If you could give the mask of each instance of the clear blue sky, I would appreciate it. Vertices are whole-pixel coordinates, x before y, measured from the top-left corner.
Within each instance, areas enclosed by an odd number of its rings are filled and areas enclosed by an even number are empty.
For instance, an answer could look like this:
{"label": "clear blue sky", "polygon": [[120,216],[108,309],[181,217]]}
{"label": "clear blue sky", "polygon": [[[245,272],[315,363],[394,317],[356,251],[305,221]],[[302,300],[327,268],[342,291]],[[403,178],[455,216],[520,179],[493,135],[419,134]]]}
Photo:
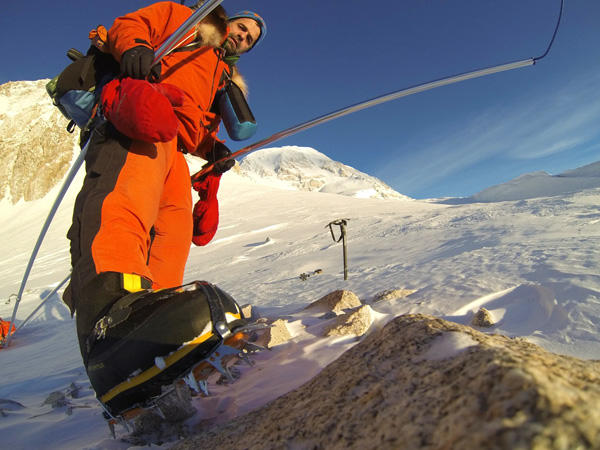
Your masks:
{"label": "clear blue sky", "polygon": [[[402,193],[414,197],[467,196],[493,184],[504,182],[525,172],[545,170],[553,174],[600,160],[600,2],[593,0],[566,0],[562,25],[550,54],[536,66],[514,70],[417,94],[316,127],[274,144],[309,146],[358,169],[378,177]],[[256,137],[244,143],[227,142],[233,150],[309,119],[376,96],[454,74],[540,55],[545,50],[554,29],[560,4],[559,0],[469,0],[343,1],[225,0],[223,6],[231,13],[241,9],[255,9],[268,23],[268,38],[238,63],[250,86],[250,102],[260,127]],[[0,16],[0,48],[4,62],[0,68],[0,82],[54,77],[68,62],[64,52],[70,47],[86,50],[88,30],[99,24],[110,25],[114,17],[151,3],[143,0],[112,0],[76,2],[31,0],[27,2],[5,1]]]}

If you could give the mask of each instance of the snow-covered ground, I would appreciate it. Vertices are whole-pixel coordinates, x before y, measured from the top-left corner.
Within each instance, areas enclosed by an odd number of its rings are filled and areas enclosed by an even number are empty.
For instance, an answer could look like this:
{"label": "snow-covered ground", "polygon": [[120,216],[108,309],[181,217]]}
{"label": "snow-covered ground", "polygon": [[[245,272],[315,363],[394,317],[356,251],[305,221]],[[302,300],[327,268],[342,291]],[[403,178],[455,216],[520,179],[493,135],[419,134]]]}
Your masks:
{"label": "snow-covered ground", "polygon": [[[416,293],[398,301],[373,304],[376,327],[402,313],[428,313],[461,323],[469,323],[473,312],[484,305],[499,324],[491,332],[524,337],[553,351],[583,358],[600,359],[600,187],[600,163],[564,174],[563,179],[535,173],[487,190],[470,199],[427,200],[359,198],[365,186],[348,195],[292,190],[274,186],[273,180],[261,185],[259,178],[230,172],[223,179],[220,192],[221,226],[213,241],[205,248],[192,248],[185,280],[206,279],[228,291],[241,304],[252,303],[263,316],[288,318],[294,338],[291,342],[256,356],[257,366],[245,369],[242,378],[230,387],[213,386],[213,397],[194,400],[199,412],[190,422],[196,423],[204,419],[225,420],[259,406],[305,382],[357,341],[353,338],[320,338],[317,331],[324,323],[300,309],[335,289],[351,289],[366,303],[383,290],[398,288],[415,289]],[[58,296],[53,296],[15,336],[10,348],[0,350],[0,431],[4,448],[123,449],[131,445],[112,439],[86,378],[76,343],[74,322]],[[0,204],[1,254],[0,317],[9,319],[15,305],[9,296],[17,292],[33,246],[58,187],[40,201],[11,205],[6,201]],[[69,255],[66,234],[80,177],[60,209],[41,250],[17,314],[18,325],[69,272]],[[333,241],[327,223],[340,218],[349,219],[347,230],[349,280],[343,280],[342,245]],[[52,391],[70,392],[77,388],[77,395],[66,397],[68,405],[56,409],[44,403]],[[299,274],[323,270],[302,281]]]}

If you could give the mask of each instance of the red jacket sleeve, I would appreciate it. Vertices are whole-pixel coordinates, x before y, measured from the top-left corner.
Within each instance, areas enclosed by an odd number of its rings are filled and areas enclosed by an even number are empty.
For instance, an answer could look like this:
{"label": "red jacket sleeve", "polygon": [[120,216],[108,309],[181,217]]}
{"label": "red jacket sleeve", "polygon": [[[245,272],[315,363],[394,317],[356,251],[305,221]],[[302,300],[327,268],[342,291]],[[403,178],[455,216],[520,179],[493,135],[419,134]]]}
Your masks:
{"label": "red jacket sleeve", "polygon": [[122,54],[129,49],[139,45],[144,45],[155,50],[193,13],[188,7],[172,2],[159,2],[120,17],[115,20],[108,33],[108,40],[110,52],[119,61]]}

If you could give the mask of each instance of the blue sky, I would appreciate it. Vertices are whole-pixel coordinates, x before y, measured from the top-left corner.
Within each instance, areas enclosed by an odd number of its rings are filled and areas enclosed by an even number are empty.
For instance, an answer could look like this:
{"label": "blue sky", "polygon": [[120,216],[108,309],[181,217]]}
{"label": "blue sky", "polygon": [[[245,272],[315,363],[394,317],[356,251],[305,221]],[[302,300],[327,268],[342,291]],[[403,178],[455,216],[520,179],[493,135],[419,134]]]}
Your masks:
{"label": "blue sky", "polygon": [[[566,0],[562,24],[550,54],[536,65],[428,91],[365,110],[298,134],[273,145],[311,146],[334,159],[378,177],[402,193],[417,198],[467,196],[527,172],[544,170],[554,174],[600,160],[600,2],[593,0]],[[243,143],[227,142],[233,150],[296,124],[370,98],[440,78],[498,64],[538,56],[544,52],[554,30],[560,4],[560,0],[471,0],[339,1],[225,0],[223,5],[230,14],[241,9],[254,9],[268,21],[268,38],[240,60],[239,67],[250,87],[249,101],[260,125],[256,137]],[[151,3],[143,0],[109,0],[72,3],[63,0],[31,2],[5,2],[0,19],[0,48],[5,62],[0,69],[0,82],[49,78],[58,73],[68,63],[64,52],[70,47],[86,50],[88,30],[99,24],[110,25],[114,17]]]}

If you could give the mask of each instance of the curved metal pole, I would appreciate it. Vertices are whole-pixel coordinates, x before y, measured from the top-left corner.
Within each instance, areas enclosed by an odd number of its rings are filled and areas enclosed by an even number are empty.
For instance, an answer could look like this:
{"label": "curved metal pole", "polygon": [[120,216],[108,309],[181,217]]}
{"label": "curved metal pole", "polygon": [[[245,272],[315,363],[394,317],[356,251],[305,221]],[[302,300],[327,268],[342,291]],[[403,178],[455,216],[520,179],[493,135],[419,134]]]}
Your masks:
{"label": "curved metal pole", "polygon": [[537,60],[533,58],[527,59],[477,70],[456,75],[425,83],[373,98],[327,114],[291,127],[276,133],[270,136],[245,147],[233,153],[229,156],[205,166],[202,170],[192,176],[192,181],[196,181],[211,170],[217,163],[243,155],[259,149],[274,142],[290,136],[302,131],[349,114],[404,97],[439,87],[496,73],[524,67],[534,65]]}
{"label": "curved metal pole", "polygon": [[224,0],[208,0],[202,5],[155,51],[155,58],[153,62],[153,65],[157,64],[161,59],[171,51],[182,41],[187,37],[186,35],[190,29],[200,22],[204,18]]}
{"label": "curved metal pole", "polygon": [[[11,324],[14,324],[18,308],[29,276],[34,262],[41,246],[42,242],[57,211],[59,206],[63,199],[69,187],[85,158],[90,139],[88,141],[76,159],[67,175],[59,192],[44,223],[41,231],[27,265],[23,279],[16,300],[11,319]],[[8,346],[11,338],[10,334],[5,341],[4,347]]]}

